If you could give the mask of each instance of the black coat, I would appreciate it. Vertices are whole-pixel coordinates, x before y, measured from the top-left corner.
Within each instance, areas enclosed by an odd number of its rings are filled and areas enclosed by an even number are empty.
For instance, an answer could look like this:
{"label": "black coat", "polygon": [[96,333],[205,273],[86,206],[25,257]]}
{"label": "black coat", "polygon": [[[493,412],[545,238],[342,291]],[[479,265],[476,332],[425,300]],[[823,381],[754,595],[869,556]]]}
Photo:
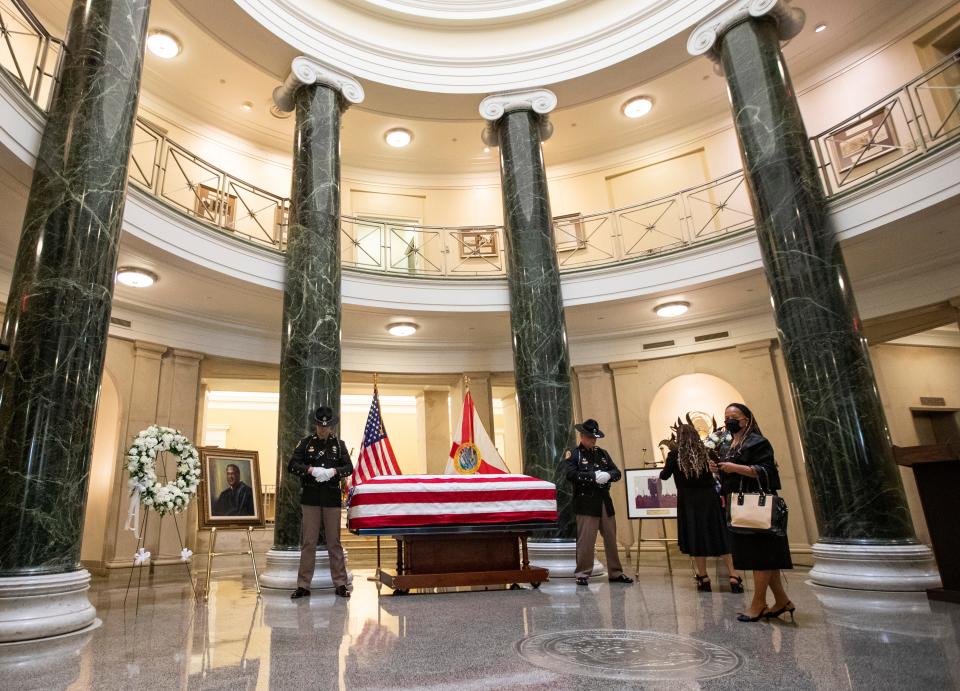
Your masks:
{"label": "black coat", "polygon": [[[340,440],[332,436],[323,441],[314,434],[302,439],[296,447],[288,464],[288,472],[301,478],[302,488],[301,504],[310,506],[341,507],[341,479],[350,476],[354,470],[346,445]],[[308,471],[310,466],[336,469],[337,474],[329,480],[319,483]]]}
{"label": "black coat", "polygon": [[776,492],[782,488],[772,446],[768,440],[759,433],[754,432],[749,435],[737,449],[724,455],[722,460],[756,468],[759,479],[733,473],[720,473],[721,493],[725,495],[740,491],[741,484],[744,492],[759,492],[761,480],[764,490]]}
{"label": "black coat", "polygon": [[[621,480],[621,473],[605,450],[598,447],[589,450],[580,445],[567,451],[564,457],[564,474],[574,487],[574,514],[600,517],[605,506],[607,516],[614,516],[614,508],[610,493],[612,483]],[[595,474],[600,470],[610,473],[610,481],[603,485],[597,484]]]}

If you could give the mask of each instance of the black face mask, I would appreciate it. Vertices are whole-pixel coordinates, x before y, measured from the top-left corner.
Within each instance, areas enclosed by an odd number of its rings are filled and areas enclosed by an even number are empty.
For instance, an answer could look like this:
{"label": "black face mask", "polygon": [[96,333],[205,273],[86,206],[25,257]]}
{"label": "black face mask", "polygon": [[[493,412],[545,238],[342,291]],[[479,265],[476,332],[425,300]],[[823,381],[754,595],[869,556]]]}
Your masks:
{"label": "black face mask", "polygon": [[726,419],[724,423],[726,430],[733,434],[735,434],[740,431],[741,427],[740,421],[736,419]]}

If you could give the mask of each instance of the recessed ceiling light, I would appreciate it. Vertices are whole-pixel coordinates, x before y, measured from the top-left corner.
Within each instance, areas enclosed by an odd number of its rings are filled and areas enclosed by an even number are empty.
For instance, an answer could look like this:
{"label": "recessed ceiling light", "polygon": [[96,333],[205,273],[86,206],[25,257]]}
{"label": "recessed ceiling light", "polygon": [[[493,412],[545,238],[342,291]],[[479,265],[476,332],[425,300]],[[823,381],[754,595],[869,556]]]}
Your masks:
{"label": "recessed ceiling light", "polygon": [[386,143],[390,146],[396,148],[403,148],[410,144],[412,140],[412,133],[408,130],[401,128],[394,128],[386,132],[384,136]]}
{"label": "recessed ceiling light", "polygon": [[623,104],[622,109],[623,114],[627,117],[633,119],[642,117],[648,114],[652,109],[653,105],[653,101],[650,97],[641,96],[629,100]]}
{"label": "recessed ceiling light", "polygon": [[154,55],[163,59],[171,59],[179,55],[182,50],[182,46],[179,40],[172,34],[166,31],[161,30],[157,30],[149,33],[147,40],[147,47]]}
{"label": "recessed ceiling light", "polygon": [[666,318],[679,316],[685,314],[691,305],[687,302],[681,301],[675,301],[662,304],[657,306],[654,310],[658,317]]}
{"label": "recessed ceiling light", "polygon": [[246,111],[252,111],[254,107],[254,103],[250,101],[246,101],[242,103],[241,108]]}
{"label": "recessed ceiling light", "polygon": [[815,33],[820,33],[826,30],[828,26],[824,23],[820,24],[816,25],[814,29]]}
{"label": "recessed ceiling light", "polygon": [[388,332],[392,335],[400,337],[404,337],[412,335],[417,331],[419,327],[417,324],[410,322],[396,322],[388,325],[387,328]]}
{"label": "recessed ceiling light", "polygon": [[128,286],[138,288],[144,288],[152,286],[158,280],[158,276],[154,273],[144,269],[133,267],[120,267],[116,273],[116,280],[121,283]]}
{"label": "recessed ceiling light", "polygon": [[490,151],[490,147],[485,146],[483,149],[484,154],[485,153],[489,153]]}

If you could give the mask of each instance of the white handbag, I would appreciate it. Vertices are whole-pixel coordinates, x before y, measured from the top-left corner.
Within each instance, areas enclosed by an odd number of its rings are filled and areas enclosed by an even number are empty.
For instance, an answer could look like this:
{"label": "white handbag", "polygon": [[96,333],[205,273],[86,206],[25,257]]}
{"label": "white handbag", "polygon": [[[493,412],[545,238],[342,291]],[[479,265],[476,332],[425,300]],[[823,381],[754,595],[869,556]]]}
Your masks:
{"label": "white handbag", "polygon": [[[781,536],[786,536],[788,511],[785,501],[780,497],[768,491],[764,491],[764,482],[758,473],[758,482],[760,486],[760,492],[743,492],[741,479],[741,490],[730,495],[727,505],[727,523],[731,532],[746,534],[771,534]],[[758,469],[766,478],[766,474],[759,466]]]}

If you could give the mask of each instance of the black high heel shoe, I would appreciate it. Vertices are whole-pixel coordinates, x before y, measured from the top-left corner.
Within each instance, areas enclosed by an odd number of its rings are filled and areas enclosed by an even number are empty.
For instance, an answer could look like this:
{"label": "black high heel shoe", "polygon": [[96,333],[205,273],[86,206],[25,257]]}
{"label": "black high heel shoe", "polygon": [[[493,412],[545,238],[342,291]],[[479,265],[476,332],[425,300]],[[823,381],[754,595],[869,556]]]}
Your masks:
{"label": "black high heel shoe", "polygon": [[695,579],[697,584],[696,587],[697,591],[702,592],[712,592],[711,582],[709,576],[705,576],[695,575]]}
{"label": "black high heel shoe", "polygon": [[730,583],[730,588],[732,593],[744,593],[743,578],[738,576],[738,577],[731,576],[729,579]]}
{"label": "black high heel shoe", "polygon": [[768,617],[768,607],[764,606],[756,617],[751,617],[744,613],[740,613],[737,617],[737,621],[742,622],[757,622],[764,618]]}
{"label": "black high heel shoe", "polygon": [[785,613],[789,614],[792,623],[795,623],[795,614],[796,606],[790,601],[788,601],[785,606],[775,611],[770,611],[766,613],[765,618],[772,619],[778,618]]}

